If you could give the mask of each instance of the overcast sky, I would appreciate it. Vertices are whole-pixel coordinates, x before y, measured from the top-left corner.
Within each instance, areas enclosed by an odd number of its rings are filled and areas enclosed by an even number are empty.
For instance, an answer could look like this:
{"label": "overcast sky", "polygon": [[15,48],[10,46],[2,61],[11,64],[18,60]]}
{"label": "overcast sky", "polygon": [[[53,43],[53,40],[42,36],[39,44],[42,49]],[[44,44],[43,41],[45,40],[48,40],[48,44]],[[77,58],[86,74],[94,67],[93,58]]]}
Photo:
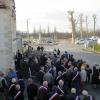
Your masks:
{"label": "overcast sky", "polygon": [[17,30],[26,31],[26,19],[30,19],[29,22],[30,32],[32,32],[34,28],[39,29],[40,24],[42,28],[42,29],[46,29],[49,24],[51,31],[56,26],[58,31],[60,31],[65,32],[70,30],[68,19],[68,16],[67,11],[70,10],[74,10],[75,12],[75,16],[78,16],[79,13],[83,13],[84,15],[84,19],[87,14],[89,16],[89,20],[92,20],[92,14],[96,14],[98,17],[98,21],[97,25],[98,29],[100,27],[98,26],[100,21],[99,20],[100,16],[99,18],[100,14],[99,16],[100,10],[100,0],[15,0],[16,4],[16,8],[17,22]]}

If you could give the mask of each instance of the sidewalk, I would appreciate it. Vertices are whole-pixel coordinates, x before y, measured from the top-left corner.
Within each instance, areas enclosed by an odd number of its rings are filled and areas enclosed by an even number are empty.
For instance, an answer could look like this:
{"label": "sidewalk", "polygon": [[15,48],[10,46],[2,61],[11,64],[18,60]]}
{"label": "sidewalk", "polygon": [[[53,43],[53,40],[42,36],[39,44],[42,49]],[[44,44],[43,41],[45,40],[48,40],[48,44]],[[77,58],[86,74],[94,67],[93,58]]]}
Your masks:
{"label": "sidewalk", "polygon": [[81,49],[92,53],[100,54],[100,52],[96,51],[95,52],[92,48],[88,47],[88,48]]}

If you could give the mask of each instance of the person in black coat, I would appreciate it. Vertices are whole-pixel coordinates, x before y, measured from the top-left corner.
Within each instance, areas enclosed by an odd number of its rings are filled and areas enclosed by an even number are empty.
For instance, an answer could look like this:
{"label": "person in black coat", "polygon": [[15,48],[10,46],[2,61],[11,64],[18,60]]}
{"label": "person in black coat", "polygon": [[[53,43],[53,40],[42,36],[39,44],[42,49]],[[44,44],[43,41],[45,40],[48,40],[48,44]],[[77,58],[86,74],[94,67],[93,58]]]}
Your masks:
{"label": "person in black coat", "polygon": [[68,99],[66,100],[80,100],[80,98],[76,93],[76,89],[74,88],[72,88],[71,91],[72,92],[68,94],[66,98]]}
{"label": "person in black coat", "polygon": [[64,81],[63,80],[59,80],[59,82],[57,88],[57,92],[60,97],[61,100],[66,100],[66,93],[67,95],[66,87],[64,85]]}
{"label": "person in black coat", "polygon": [[41,51],[39,50],[41,49],[39,45],[37,48],[37,51]]}
{"label": "person in black coat", "polygon": [[15,78],[12,78],[11,82],[9,86],[8,93],[11,98],[15,98],[14,97],[16,93],[16,86],[17,82]]}
{"label": "person in black coat", "polygon": [[37,77],[41,85],[43,83],[43,79],[45,72],[44,71],[44,67],[41,67],[40,71],[37,73]]}
{"label": "person in black coat", "polygon": [[92,82],[92,83],[94,86],[95,89],[96,87],[99,82],[99,73],[98,68],[97,70],[95,65],[93,68],[93,69]]}
{"label": "person in black coat", "polygon": [[42,86],[39,87],[37,96],[37,100],[48,100],[48,82],[46,81],[44,81]]}
{"label": "person in black coat", "polygon": [[84,90],[82,91],[83,99],[81,100],[95,100],[95,97],[91,95],[88,94],[88,91]]}
{"label": "person in black coat", "polygon": [[13,100],[24,100],[24,96],[20,89],[20,85],[18,83],[15,87],[16,91],[15,96],[14,94]]}
{"label": "person in black coat", "polygon": [[6,78],[4,77],[4,73],[0,72],[0,95],[1,93],[0,97],[1,95],[0,99],[5,100],[7,99],[7,95],[8,85]]}
{"label": "person in black coat", "polygon": [[34,99],[37,95],[37,91],[38,89],[36,85],[34,84],[32,79],[30,78],[28,79],[27,92],[28,96],[28,100],[34,100]]}
{"label": "person in black coat", "polygon": [[25,87],[25,83],[23,79],[22,78],[21,76],[18,81],[19,86],[20,84],[20,89],[23,94],[24,94]]}

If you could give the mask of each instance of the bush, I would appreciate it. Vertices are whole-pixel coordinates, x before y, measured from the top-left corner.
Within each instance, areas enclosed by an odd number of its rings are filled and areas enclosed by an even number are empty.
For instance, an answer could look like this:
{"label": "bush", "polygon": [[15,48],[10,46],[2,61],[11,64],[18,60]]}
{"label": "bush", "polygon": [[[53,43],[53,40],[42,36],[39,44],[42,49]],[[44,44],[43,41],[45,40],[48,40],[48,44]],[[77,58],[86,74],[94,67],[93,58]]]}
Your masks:
{"label": "bush", "polygon": [[99,51],[100,53],[100,44],[95,44],[94,49],[95,51]]}

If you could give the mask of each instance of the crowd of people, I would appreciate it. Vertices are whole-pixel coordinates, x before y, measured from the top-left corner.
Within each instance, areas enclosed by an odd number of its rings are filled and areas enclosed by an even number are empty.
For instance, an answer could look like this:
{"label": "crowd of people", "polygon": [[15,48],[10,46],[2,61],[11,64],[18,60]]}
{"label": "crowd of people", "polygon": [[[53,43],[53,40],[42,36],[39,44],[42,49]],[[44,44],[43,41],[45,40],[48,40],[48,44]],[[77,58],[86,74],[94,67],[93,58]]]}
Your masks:
{"label": "crowd of people", "polygon": [[[96,88],[98,83],[99,85],[100,83],[100,68],[95,67],[98,65],[93,66],[93,71],[86,62],[81,59],[77,60],[74,57],[74,56],[66,51],[63,53],[61,53],[59,49],[57,51],[55,48],[53,52],[45,52],[43,49],[42,52],[37,48],[37,51],[34,51],[32,54],[27,56],[24,53],[23,55],[18,51],[15,57],[15,70],[14,70],[10,68],[8,72],[6,74],[2,72],[0,72],[0,97],[3,99],[0,99],[1,100],[25,100],[27,94],[28,100],[96,100],[95,97],[88,93],[86,86],[86,84],[93,84],[94,88]],[[92,80],[91,78],[92,75]]]}

